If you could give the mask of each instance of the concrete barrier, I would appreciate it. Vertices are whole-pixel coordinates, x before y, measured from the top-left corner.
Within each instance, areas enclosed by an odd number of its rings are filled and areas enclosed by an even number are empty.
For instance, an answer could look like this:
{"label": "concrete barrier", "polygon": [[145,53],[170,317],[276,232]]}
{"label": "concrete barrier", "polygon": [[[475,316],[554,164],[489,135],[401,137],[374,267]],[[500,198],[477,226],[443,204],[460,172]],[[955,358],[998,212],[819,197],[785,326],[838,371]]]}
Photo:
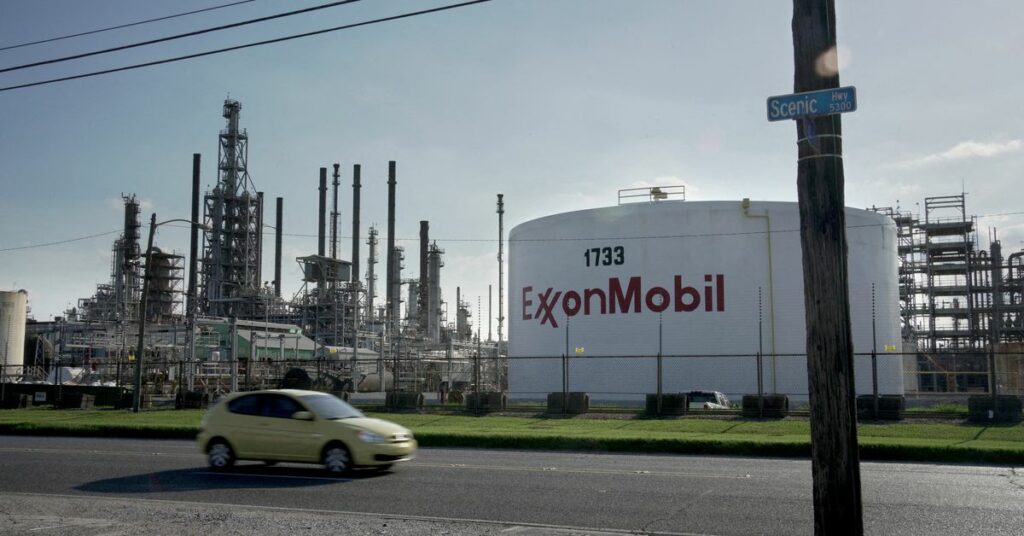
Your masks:
{"label": "concrete barrier", "polygon": [[878,414],[876,415],[874,409],[874,395],[861,395],[857,397],[857,415],[859,420],[904,420],[906,403],[904,395],[880,395],[878,401]]}
{"label": "concrete barrier", "polygon": [[687,393],[662,393],[661,411],[658,410],[658,395],[655,393],[646,395],[645,414],[650,415],[684,415],[688,409],[689,400]]}
{"label": "concrete barrier", "polygon": [[763,395],[763,402],[759,403],[759,396],[755,394],[751,395],[744,395],[742,399],[741,410],[742,417],[753,418],[783,418],[788,414],[789,408],[789,403],[788,396],[783,394],[767,394]]}
{"label": "concrete barrier", "polygon": [[413,392],[390,391],[386,393],[386,406],[390,409],[419,409],[423,407],[424,403],[424,397],[422,393]]}
{"label": "concrete barrier", "polygon": [[590,398],[588,393],[580,392],[571,392],[567,394],[560,392],[549,393],[547,399],[547,413],[556,414],[582,414],[589,412]]}
{"label": "concrete barrier", "polygon": [[491,411],[501,411],[507,409],[507,394],[500,392],[482,392],[478,393],[469,393],[464,395],[465,405],[466,409],[470,411],[484,412]]}

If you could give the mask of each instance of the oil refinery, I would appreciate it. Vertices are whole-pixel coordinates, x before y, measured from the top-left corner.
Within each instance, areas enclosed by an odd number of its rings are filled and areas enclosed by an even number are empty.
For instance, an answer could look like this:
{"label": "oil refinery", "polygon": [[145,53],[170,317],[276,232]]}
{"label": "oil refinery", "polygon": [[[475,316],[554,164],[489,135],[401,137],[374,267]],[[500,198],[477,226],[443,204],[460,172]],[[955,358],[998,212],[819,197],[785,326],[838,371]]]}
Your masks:
{"label": "oil refinery", "polygon": [[[686,201],[684,186],[661,186],[621,190],[614,206],[549,215],[516,225],[509,233],[507,298],[503,194],[497,194],[496,308],[491,294],[473,304],[445,274],[445,250],[431,236],[430,220],[420,220],[417,251],[396,244],[397,162],[387,163],[387,228],[361,222],[362,165],[322,167],[307,190],[318,199],[316,249],[284,260],[283,197],[267,198],[249,175],[249,133],[241,126],[241,103],[228,98],[223,105],[224,128],[217,134],[217,177],[211,189],[201,191],[201,154],[192,155],[191,219],[144,223],[138,194],[122,194],[121,232],[111,245],[109,278],[53,321],[37,321],[28,314],[32,289],[0,293],[4,384],[48,383],[121,387],[141,383],[145,400],[211,400],[231,391],[291,385],[342,393],[426,393],[443,403],[449,393],[493,393],[516,400],[540,399],[555,391],[585,391],[597,400],[635,401],[654,391],[655,377],[666,392],[709,389],[729,394],[782,393],[806,401],[805,317],[798,206],[790,201]],[[1024,251],[1004,253],[994,228],[988,229],[988,250],[982,250],[978,226],[962,195],[925,198],[923,215],[892,207],[846,208],[849,297],[858,393],[928,397],[988,392],[993,377],[1001,394],[1024,393],[1021,345],[1024,340]],[[169,251],[152,244],[154,228],[173,221],[191,228],[189,252]],[[282,293],[282,262],[297,262],[302,284],[292,296]],[[351,181],[351,221],[341,221],[342,176]],[[442,299],[442,282],[457,288],[454,305]],[[263,259],[273,257],[273,274],[263,274]],[[340,240],[350,224],[351,244]],[[135,365],[141,347],[143,367]]]}

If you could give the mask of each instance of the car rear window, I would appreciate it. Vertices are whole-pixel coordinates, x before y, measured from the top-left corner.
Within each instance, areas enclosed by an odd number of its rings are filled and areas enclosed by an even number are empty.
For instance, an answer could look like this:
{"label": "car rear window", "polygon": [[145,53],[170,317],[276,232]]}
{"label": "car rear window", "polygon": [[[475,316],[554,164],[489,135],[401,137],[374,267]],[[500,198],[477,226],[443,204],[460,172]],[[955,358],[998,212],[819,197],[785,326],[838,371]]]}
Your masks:
{"label": "car rear window", "polygon": [[291,418],[294,413],[305,410],[298,403],[289,397],[282,395],[267,395],[264,400],[263,415],[268,417],[281,418]]}
{"label": "car rear window", "polygon": [[228,404],[228,410],[233,413],[248,415],[259,415],[261,412],[259,396],[257,395],[247,395],[231,400]]}

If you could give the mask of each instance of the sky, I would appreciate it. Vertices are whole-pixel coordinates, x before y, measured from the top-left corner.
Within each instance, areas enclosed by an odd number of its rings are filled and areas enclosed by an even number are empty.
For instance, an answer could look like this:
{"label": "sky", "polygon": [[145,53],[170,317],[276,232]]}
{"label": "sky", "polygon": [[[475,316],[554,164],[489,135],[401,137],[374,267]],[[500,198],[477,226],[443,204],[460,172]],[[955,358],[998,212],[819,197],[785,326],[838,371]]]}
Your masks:
{"label": "sky", "polygon": [[[154,211],[159,221],[190,216],[191,154],[201,152],[204,189],[216,181],[217,134],[225,125],[220,111],[227,96],[242,103],[241,124],[249,133],[249,172],[258,190],[284,199],[284,296],[300,291],[297,257],[315,253],[318,169],[341,163],[341,257],[351,257],[351,164],[362,164],[362,240],[370,223],[386,232],[387,161],[397,160],[397,237],[407,251],[405,277],[416,276],[419,220],[429,220],[431,236],[445,252],[441,282],[446,302],[453,303],[458,285],[486,334],[488,284],[498,291],[496,193],[505,194],[506,228],[544,215],[616,204],[619,188],[685,184],[687,200],[797,200],[795,125],[766,120],[765,98],[793,91],[792,2],[780,0],[496,0],[459,9],[154,67],[0,93],[0,289],[27,289],[33,316],[42,321],[60,314],[110,278],[111,246],[122,223],[121,193],[134,193],[143,201],[143,221]],[[919,213],[927,196],[967,194],[968,213],[978,215],[979,238],[986,249],[991,228],[997,228],[1005,253],[1024,247],[1020,170],[1024,167],[1024,74],[1019,67],[1024,43],[1024,3],[1014,0],[974,3],[949,0],[836,0],[840,83],[857,87],[858,111],[842,116],[847,206],[892,206]],[[365,0],[321,11],[131,50],[0,74],[1,87],[172,57],[443,5],[455,0]],[[0,47],[218,5],[227,0],[9,0],[0,2]],[[0,51],[0,66],[5,67],[160,37],[327,2],[257,0],[223,9],[83,37]],[[162,226],[155,244],[165,250],[188,251],[188,229]],[[51,246],[11,249],[111,232],[102,236]],[[266,255],[263,274],[272,274],[273,255]]]}

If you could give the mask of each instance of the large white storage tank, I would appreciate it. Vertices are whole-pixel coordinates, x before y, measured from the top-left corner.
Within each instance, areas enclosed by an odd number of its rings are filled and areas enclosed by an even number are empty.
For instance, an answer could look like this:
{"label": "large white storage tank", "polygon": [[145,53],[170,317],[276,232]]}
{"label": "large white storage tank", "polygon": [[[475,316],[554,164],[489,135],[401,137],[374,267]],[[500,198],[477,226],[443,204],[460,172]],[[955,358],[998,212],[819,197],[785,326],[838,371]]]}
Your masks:
{"label": "large white storage tank", "polygon": [[[717,390],[733,396],[757,392],[756,353],[762,352],[764,390],[806,400],[808,387],[805,347],[805,321],[798,204],[790,202],[754,202],[744,201],[665,201],[630,204],[558,214],[530,221],[514,227],[509,234],[509,387],[512,398],[539,398],[562,389],[562,354],[569,353],[569,390],[589,392],[594,399],[635,400],[656,390],[657,360],[643,357],[663,353],[663,391]],[[856,389],[859,395],[872,392],[870,351],[877,350],[879,390],[883,394],[903,394],[902,359],[892,353],[901,347],[895,224],[882,214],[846,208],[850,302],[854,351],[865,354],[855,358]]]}
{"label": "large white storage tank", "polygon": [[27,312],[27,293],[24,289],[17,291],[0,291],[0,365],[4,365],[4,378],[20,374],[24,363],[24,352]]}

